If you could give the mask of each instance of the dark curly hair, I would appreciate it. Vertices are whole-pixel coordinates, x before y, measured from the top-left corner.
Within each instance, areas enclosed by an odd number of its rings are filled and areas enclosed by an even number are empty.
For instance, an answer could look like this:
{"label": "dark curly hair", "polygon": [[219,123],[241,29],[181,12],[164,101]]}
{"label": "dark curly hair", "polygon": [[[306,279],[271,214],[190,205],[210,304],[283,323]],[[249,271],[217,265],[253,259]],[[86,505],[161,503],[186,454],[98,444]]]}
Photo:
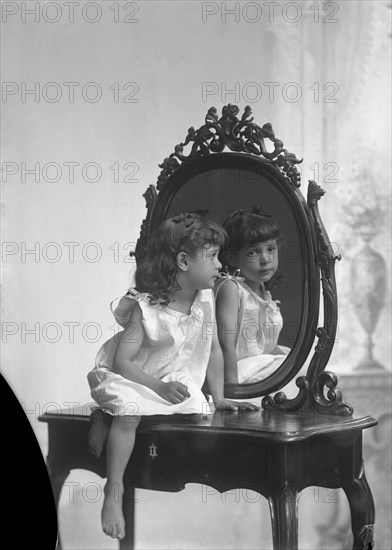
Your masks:
{"label": "dark curly hair", "polygon": [[135,287],[137,291],[148,293],[151,305],[158,303],[166,305],[170,303],[169,294],[181,289],[177,281],[177,255],[181,252],[185,252],[190,255],[195,255],[199,248],[207,244],[222,246],[226,238],[226,232],[221,226],[205,217],[205,215],[194,212],[188,212],[166,220],[158,227],[149,241],[146,256],[137,267],[135,275]]}
{"label": "dark curly hair", "polygon": [[[271,240],[276,240],[279,247],[282,244],[281,233],[278,225],[271,215],[264,213],[262,206],[256,206],[250,209],[242,209],[232,212],[223,224],[223,228],[227,231],[227,239],[224,246],[220,251],[219,258],[223,266],[227,266],[231,273],[235,272],[238,268],[240,256],[244,248],[250,245]],[[271,280],[265,283],[265,287],[268,291],[275,285],[283,283],[283,276],[277,271],[271,279]]]}

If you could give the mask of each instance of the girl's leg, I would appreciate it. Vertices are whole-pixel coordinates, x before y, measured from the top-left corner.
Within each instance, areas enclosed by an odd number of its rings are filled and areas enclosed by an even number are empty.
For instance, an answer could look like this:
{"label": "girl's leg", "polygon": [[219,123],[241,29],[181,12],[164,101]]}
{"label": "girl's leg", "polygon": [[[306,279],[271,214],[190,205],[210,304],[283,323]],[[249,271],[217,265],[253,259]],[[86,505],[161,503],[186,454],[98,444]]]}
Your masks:
{"label": "girl's leg", "polygon": [[103,447],[108,435],[110,429],[112,418],[110,414],[105,413],[100,409],[96,409],[91,413],[90,418],[90,428],[88,436],[88,443],[90,452],[97,458],[99,458],[102,452]]}
{"label": "girl's leg", "polygon": [[134,447],[136,431],[140,421],[140,417],[128,416],[121,416],[113,418],[108,437],[106,449],[107,465],[107,481],[104,491],[104,500],[102,512],[102,527],[104,532],[111,537],[121,539],[125,537],[125,522],[122,510],[124,488],[123,481],[123,476],[128,462]]}

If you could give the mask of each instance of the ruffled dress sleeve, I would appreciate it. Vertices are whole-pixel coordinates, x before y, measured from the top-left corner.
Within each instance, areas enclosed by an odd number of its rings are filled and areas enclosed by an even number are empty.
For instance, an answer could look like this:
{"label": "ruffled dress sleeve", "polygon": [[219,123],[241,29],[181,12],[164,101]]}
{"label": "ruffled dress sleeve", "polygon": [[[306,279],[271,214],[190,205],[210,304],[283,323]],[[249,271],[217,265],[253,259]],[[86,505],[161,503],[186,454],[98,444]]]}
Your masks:
{"label": "ruffled dress sleeve", "polygon": [[137,301],[139,301],[142,295],[134,289],[130,288],[127,293],[127,294],[121,297],[116,299],[110,304],[110,308],[114,316],[116,321],[121,327],[125,328],[129,324],[132,311]]}

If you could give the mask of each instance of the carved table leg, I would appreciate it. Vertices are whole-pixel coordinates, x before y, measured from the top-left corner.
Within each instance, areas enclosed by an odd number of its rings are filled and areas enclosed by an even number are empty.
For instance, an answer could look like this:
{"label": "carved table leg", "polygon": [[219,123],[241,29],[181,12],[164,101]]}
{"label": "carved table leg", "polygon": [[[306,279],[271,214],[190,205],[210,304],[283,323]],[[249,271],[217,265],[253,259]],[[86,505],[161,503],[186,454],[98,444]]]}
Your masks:
{"label": "carved table leg", "polygon": [[349,502],[351,513],[352,530],[354,538],[353,550],[372,550],[374,547],[374,534],[375,512],[374,503],[371,491],[366,479],[363,467],[359,478],[355,480],[353,484],[343,486]]}
{"label": "carved table leg", "polygon": [[298,490],[292,485],[285,484],[277,487],[268,498],[270,509],[272,526],[273,542],[273,550],[298,550]]}
{"label": "carved table leg", "polygon": [[125,487],[123,499],[123,510],[125,521],[125,538],[120,541],[120,550],[134,550],[134,526],[135,520],[135,489],[134,485],[129,483],[125,483]]}
{"label": "carved table leg", "polygon": [[58,530],[57,539],[56,550],[61,550],[62,547],[60,537],[59,520],[58,509],[58,505],[63,485],[71,470],[64,470],[54,473],[51,468],[49,463],[47,463],[47,466],[53,492],[54,498],[57,514],[57,518]]}

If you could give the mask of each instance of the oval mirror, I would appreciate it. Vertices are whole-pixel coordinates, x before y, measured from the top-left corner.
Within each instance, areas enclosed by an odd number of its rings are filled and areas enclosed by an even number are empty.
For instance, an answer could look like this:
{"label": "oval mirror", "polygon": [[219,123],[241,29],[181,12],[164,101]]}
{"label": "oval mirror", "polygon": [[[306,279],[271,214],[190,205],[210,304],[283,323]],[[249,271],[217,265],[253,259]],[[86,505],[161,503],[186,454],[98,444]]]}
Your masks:
{"label": "oval mirror", "polygon": [[283,242],[279,250],[279,271],[283,277],[283,284],[271,290],[273,299],[279,301],[284,324],[279,334],[278,345],[287,347],[290,351],[279,367],[268,377],[257,382],[241,384],[226,384],[225,395],[232,398],[248,398],[266,395],[283,387],[298,373],[308,355],[314,339],[318,315],[319,297],[319,274],[314,257],[314,239],[306,212],[306,203],[300,191],[292,185],[270,161],[246,154],[227,152],[192,159],[178,167],[165,182],[155,200],[149,221],[148,235],[152,234],[163,220],[183,212],[201,209],[208,209],[208,217],[221,224],[233,210],[262,205],[264,210],[273,216],[280,228]]}

